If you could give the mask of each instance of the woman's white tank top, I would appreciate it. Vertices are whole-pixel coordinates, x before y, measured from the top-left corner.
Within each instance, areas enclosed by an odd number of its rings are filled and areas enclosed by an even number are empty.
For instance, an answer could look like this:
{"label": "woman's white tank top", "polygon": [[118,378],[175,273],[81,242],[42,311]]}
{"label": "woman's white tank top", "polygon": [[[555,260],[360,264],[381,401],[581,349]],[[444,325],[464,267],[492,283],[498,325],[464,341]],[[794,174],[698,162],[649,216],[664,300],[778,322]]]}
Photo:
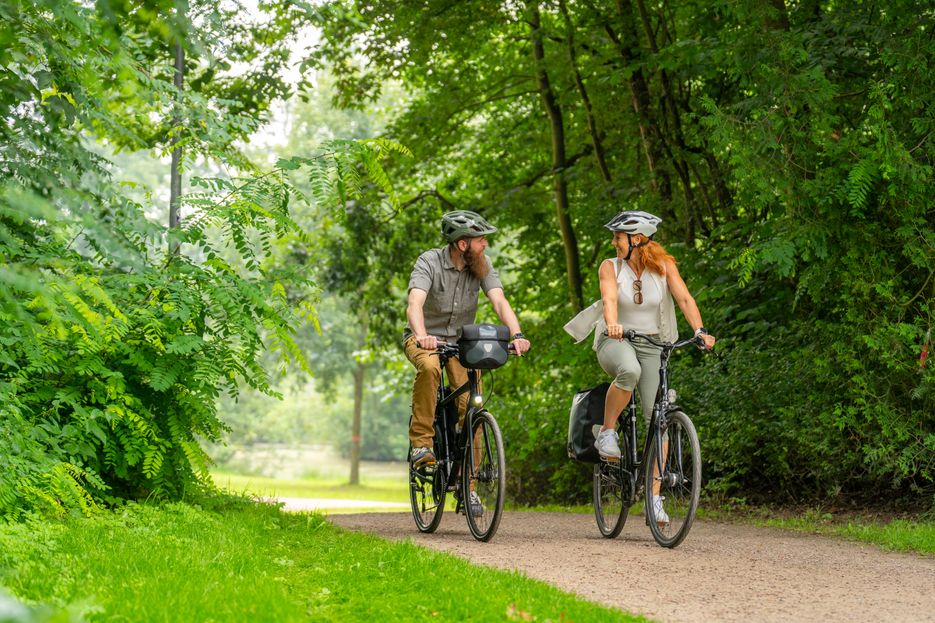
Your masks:
{"label": "woman's white tank top", "polygon": [[618,312],[618,323],[622,325],[627,329],[633,329],[639,332],[654,335],[660,333],[660,308],[669,291],[664,277],[650,272],[650,268],[644,268],[640,279],[642,296],[642,304],[635,304],[635,297],[634,282],[638,279],[627,262],[614,258],[613,262],[618,284],[617,300]]}

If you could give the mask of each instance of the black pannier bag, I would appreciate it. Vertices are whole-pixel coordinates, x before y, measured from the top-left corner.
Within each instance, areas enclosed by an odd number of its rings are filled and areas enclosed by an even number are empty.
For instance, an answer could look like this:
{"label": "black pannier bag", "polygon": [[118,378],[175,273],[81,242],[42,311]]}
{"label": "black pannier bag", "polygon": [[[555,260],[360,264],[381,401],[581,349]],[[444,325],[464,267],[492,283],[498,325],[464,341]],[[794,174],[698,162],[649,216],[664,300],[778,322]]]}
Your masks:
{"label": "black pannier bag", "polygon": [[593,424],[603,425],[605,397],[609,387],[609,383],[604,383],[595,387],[577,392],[573,399],[570,411],[567,444],[567,452],[569,457],[578,461],[588,463],[597,463],[601,460],[594,444],[595,438],[592,431]]}
{"label": "black pannier bag", "polygon": [[484,324],[470,324],[463,327],[461,336],[458,341],[459,353],[459,361],[463,367],[478,369],[492,369],[500,367],[506,363],[509,355],[508,348],[510,337],[508,328],[502,325]]}

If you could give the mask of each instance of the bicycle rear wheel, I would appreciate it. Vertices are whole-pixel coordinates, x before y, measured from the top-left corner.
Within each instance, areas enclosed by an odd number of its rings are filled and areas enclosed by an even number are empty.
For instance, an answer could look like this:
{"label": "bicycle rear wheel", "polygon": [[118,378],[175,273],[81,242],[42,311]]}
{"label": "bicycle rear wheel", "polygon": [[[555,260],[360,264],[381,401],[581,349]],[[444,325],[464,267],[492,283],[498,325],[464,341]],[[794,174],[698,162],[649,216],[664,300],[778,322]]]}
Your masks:
{"label": "bicycle rear wheel", "polygon": [[505,491],[505,463],[501,433],[494,417],[485,410],[474,415],[472,424],[473,444],[466,444],[462,465],[462,491],[464,509],[470,531],[477,540],[487,542],[495,535],[501,518]]}
{"label": "bicycle rear wheel", "polygon": [[441,463],[426,466],[414,467],[410,462],[409,467],[409,475],[410,503],[413,517],[419,532],[430,533],[435,531],[440,523],[443,513],[446,493],[445,470]]}
{"label": "bicycle rear wheel", "polygon": [[627,519],[631,496],[630,478],[629,473],[623,469],[623,460],[615,462],[608,462],[602,461],[594,465],[593,488],[593,500],[595,517],[600,533],[607,538],[616,538],[620,533]]}
{"label": "bicycle rear wheel", "polygon": [[[702,470],[699,440],[695,428],[687,415],[679,410],[668,414],[667,439],[660,444],[655,440],[650,449],[645,472],[645,483],[646,499],[645,510],[648,524],[657,543],[665,547],[674,548],[682,542],[690,530],[694,520],[700,494]],[[661,501],[658,505],[653,502],[653,487],[658,484]],[[660,471],[659,450],[661,445],[664,460]]]}

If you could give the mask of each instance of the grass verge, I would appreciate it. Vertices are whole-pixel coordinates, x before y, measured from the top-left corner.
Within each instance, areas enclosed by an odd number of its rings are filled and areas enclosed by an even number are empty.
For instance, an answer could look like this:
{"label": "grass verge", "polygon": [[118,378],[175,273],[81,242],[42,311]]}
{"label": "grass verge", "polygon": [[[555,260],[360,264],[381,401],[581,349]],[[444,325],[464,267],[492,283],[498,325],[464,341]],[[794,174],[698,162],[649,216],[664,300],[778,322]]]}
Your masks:
{"label": "grass verge", "polygon": [[548,504],[542,504],[533,506],[521,505],[515,503],[507,500],[504,506],[505,510],[509,511],[528,512],[555,512],[577,514],[589,514],[593,513],[593,507],[589,505],[570,505]]}
{"label": "grass verge", "polygon": [[41,603],[65,613],[73,620],[106,621],[338,621],[387,620],[443,621],[458,620],[577,621],[635,621],[643,619],[587,602],[520,574],[475,566],[450,555],[425,550],[407,542],[390,543],[369,535],[340,531],[318,514],[287,514],[269,506],[239,502],[214,511],[177,503],[161,506],[132,506],[91,519],[70,518],[60,522],[37,521],[0,526],[0,584],[30,607]]}
{"label": "grass verge", "polygon": [[859,519],[843,522],[830,517],[817,517],[807,513],[793,518],[775,518],[756,520],[755,523],[772,527],[820,534],[831,535],[872,544],[888,550],[913,552],[935,556],[935,522],[916,522],[898,519],[883,524]]}
{"label": "grass verge", "polygon": [[860,512],[832,513],[820,508],[792,509],[759,507],[731,502],[718,504],[703,501],[697,516],[703,520],[736,522],[740,521],[757,525],[855,540],[875,545],[885,550],[912,552],[927,555],[935,555],[935,521],[923,519],[899,518],[882,518],[870,511]]}
{"label": "grass verge", "polygon": [[234,494],[247,494],[264,497],[328,498],[339,499],[368,500],[386,502],[401,502],[408,503],[408,484],[403,476],[397,479],[375,479],[365,480],[359,485],[348,485],[346,478],[337,478],[319,477],[287,480],[218,472],[213,474],[214,482],[220,489],[229,491]]}

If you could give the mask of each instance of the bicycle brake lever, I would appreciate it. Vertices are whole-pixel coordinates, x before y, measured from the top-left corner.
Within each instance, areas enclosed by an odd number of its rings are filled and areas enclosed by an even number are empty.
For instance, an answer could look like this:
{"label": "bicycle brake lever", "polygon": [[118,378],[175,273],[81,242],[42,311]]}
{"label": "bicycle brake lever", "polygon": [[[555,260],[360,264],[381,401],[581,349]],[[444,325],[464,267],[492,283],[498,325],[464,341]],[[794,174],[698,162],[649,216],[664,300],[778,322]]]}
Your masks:
{"label": "bicycle brake lever", "polygon": [[706,346],[703,341],[699,338],[696,344],[699,349],[707,355],[713,355],[716,359],[720,360],[723,358],[720,352]]}

